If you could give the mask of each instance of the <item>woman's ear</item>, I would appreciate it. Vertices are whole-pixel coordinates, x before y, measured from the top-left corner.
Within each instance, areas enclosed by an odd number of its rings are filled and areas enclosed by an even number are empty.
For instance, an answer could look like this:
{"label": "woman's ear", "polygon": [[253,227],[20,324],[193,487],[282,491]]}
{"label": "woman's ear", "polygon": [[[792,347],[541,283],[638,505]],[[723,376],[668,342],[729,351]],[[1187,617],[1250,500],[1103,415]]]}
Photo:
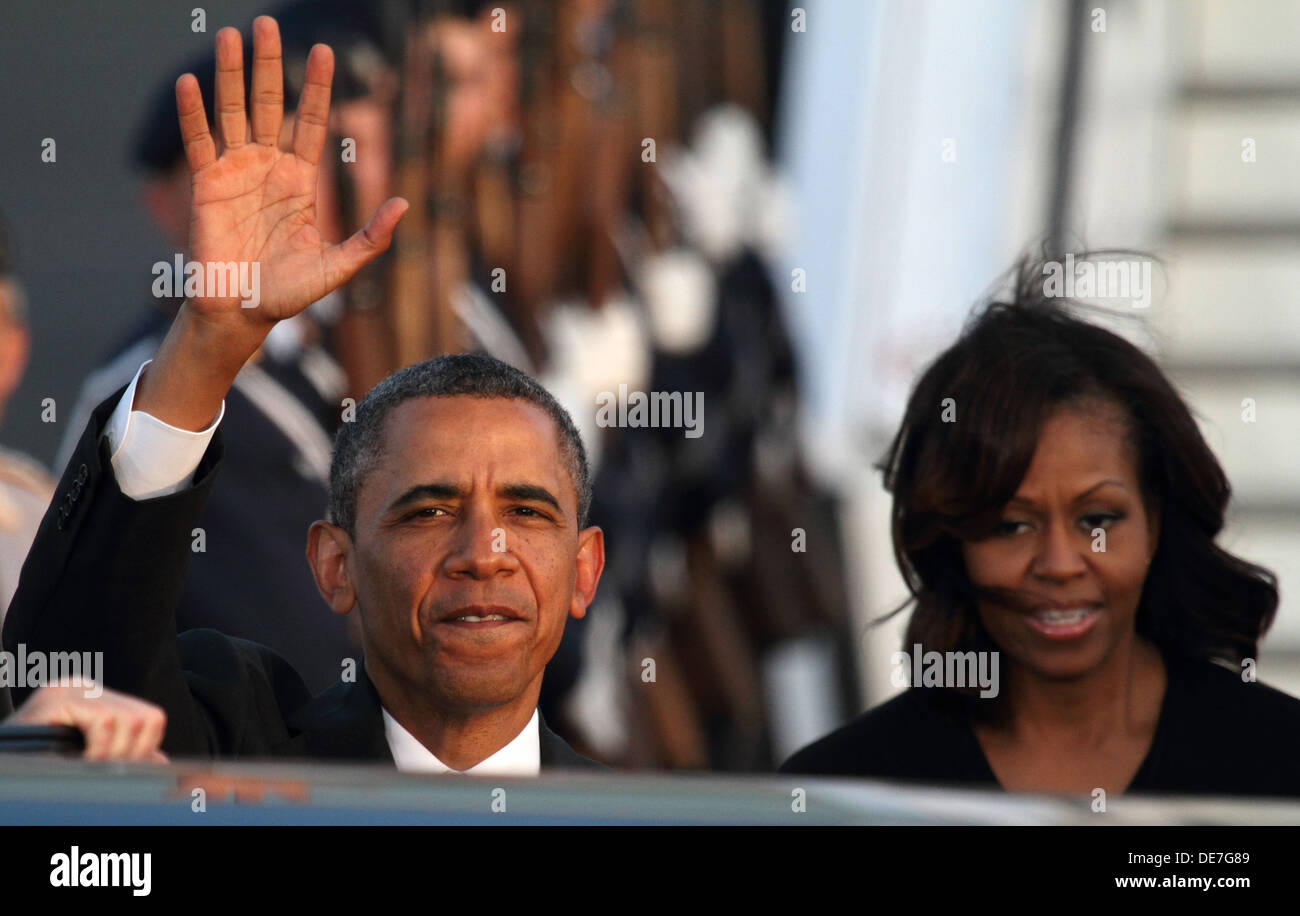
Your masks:
{"label": "woman's ear", "polygon": [[346,614],[356,605],[356,595],[348,568],[352,547],[351,539],[345,530],[329,522],[317,520],[309,529],[306,554],[319,592],[335,613]]}
{"label": "woman's ear", "polygon": [[1153,558],[1158,548],[1161,526],[1161,513],[1159,504],[1154,504],[1147,508],[1147,519],[1149,554],[1149,561]]}

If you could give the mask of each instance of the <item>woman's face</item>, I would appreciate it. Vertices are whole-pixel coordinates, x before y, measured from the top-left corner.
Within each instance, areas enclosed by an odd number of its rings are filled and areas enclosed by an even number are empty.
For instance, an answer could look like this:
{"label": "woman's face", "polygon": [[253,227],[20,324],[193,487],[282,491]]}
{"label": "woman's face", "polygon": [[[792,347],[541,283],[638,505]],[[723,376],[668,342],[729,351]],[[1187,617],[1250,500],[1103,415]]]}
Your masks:
{"label": "woman's face", "polygon": [[993,536],[962,544],[969,578],[978,586],[997,589],[1009,599],[1006,605],[981,599],[978,612],[986,630],[1010,660],[1043,678],[1074,679],[1100,668],[1118,648],[1134,639],[1136,614],[1147,570],[1158,540],[1158,521],[1144,509],[1134,451],[1126,440],[1124,416],[1114,404],[1092,401],[1058,410],[1044,423],[1032,462],[1013,499],[1004,508]]}

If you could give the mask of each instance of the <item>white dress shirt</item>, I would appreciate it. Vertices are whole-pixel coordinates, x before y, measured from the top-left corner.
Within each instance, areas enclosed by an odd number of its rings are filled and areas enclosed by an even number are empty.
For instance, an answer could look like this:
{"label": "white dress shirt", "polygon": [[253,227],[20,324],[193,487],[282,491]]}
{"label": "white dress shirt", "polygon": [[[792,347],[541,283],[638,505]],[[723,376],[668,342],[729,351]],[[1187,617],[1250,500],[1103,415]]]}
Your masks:
{"label": "white dress shirt", "polygon": [[194,432],[172,426],[145,412],[132,409],[136,391],[142,372],[151,360],[141,365],[107,423],[104,432],[109,441],[112,468],[120,490],[132,500],[142,500],[174,493],[188,487],[224,413],[224,399],[216,418],[205,430]]}
{"label": "white dress shirt", "polygon": [[523,730],[509,743],[479,763],[465,770],[454,770],[443,763],[390,715],[386,709],[383,714],[386,739],[400,772],[449,773],[494,776],[538,776],[540,771],[540,755],[538,714],[536,710]]}
{"label": "white dress shirt", "polygon": [[[150,361],[146,361],[137,372],[105,426],[104,435],[108,438],[113,472],[122,493],[133,500],[142,500],[171,494],[190,486],[195,472],[224,414],[224,400],[215,419],[205,430],[194,432],[172,426],[145,412],[133,409],[135,392],[142,373]],[[458,771],[445,765],[402,726],[384,708],[383,716],[386,739],[399,771],[511,776],[537,776],[540,771],[539,719],[536,709],[526,726],[510,743],[468,770]]]}

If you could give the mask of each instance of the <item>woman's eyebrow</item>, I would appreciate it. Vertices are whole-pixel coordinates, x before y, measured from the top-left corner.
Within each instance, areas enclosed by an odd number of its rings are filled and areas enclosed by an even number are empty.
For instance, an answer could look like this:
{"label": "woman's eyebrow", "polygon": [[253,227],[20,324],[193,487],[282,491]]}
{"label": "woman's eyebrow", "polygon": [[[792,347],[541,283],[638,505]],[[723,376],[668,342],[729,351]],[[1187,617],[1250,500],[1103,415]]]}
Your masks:
{"label": "woman's eyebrow", "polygon": [[[1072,502],[1077,503],[1087,498],[1103,486],[1110,485],[1116,486],[1122,489],[1128,489],[1124,483],[1115,479],[1106,479],[1096,483],[1074,497]],[[1027,497],[1018,495],[1013,497],[1008,501],[1008,505],[1017,504],[1035,508],[1039,503]]]}
{"label": "woman's eyebrow", "polygon": [[1112,479],[1107,479],[1098,482],[1074,498],[1076,502],[1084,500],[1097,490],[1104,486],[1111,485],[1116,486],[1122,489],[1127,489],[1124,483],[1118,480]]}

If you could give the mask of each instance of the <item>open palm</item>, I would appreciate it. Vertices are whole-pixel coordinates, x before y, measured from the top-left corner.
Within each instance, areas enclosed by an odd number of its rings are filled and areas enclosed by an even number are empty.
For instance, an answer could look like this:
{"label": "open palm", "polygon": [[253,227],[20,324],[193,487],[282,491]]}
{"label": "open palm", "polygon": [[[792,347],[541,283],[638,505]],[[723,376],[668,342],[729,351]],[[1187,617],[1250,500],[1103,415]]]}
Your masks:
{"label": "open palm", "polygon": [[311,48],[289,152],[280,149],[279,140],[283,119],[283,79],[279,30],[273,18],[259,17],[254,23],[251,120],[245,111],[242,46],[238,31],[227,28],[218,33],[214,116],[224,145],[219,157],[209,129],[197,80],[189,73],[177,80],[176,95],[181,132],[192,175],[192,194],[189,260],[202,264],[235,262],[259,281],[257,308],[245,308],[236,289],[219,298],[210,287],[187,299],[188,308],[203,319],[265,326],[298,313],[350,279],[363,265],[387,248],[396,224],[408,205],[398,197],[385,202],[362,230],[338,245],[325,244],[316,225],[317,166],[326,140],[334,56],[326,45]]}

